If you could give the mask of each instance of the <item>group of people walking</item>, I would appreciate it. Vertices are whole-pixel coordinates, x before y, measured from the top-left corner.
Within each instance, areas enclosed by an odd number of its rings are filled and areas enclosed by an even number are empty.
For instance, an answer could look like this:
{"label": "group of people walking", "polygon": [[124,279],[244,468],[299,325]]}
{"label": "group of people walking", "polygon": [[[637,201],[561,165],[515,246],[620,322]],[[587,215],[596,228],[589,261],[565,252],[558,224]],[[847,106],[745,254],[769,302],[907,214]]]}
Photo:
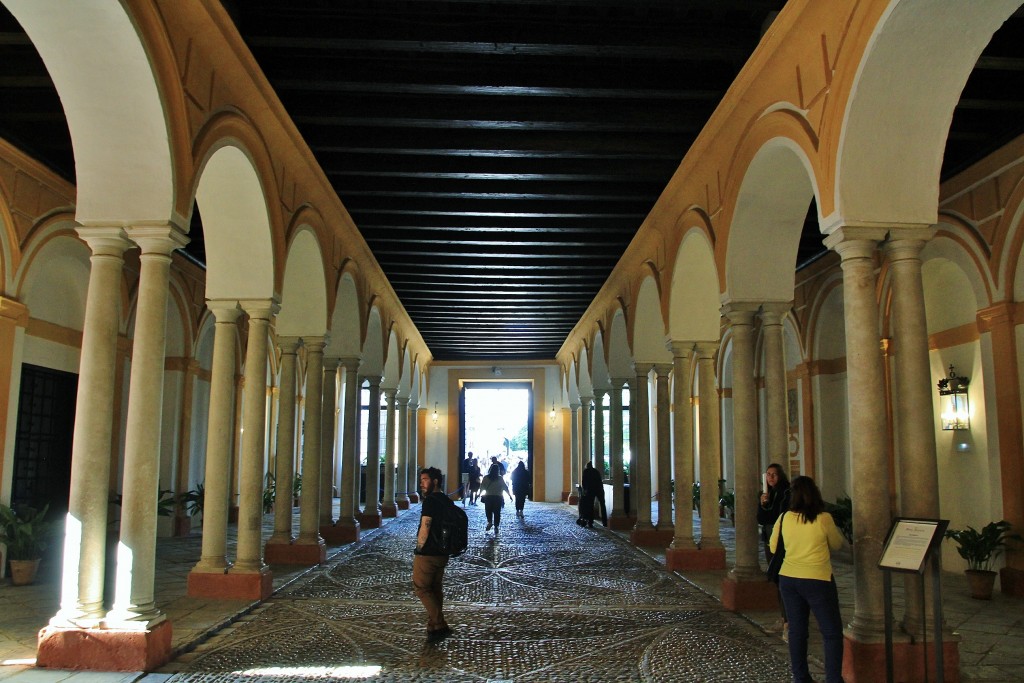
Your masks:
{"label": "group of people walking", "polygon": [[[800,475],[790,483],[781,465],[773,463],[766,469],[764,486],[757,515],[769,569],[776,569],[784,636],[787,640],[794,683],[811,682],[807,660],[809,617],[813,612],[823,639],[826,683],[842,683],[843,631],[836,583],[831,566],[831,552],[841,548],[845,540],[825,506],[820,490],[812,478]],[[441,482],[441,472],[434,467],[421,470],[420,483],[424,495],[413,566],[413,588],[428,612],[427,641],[436,642],[452,633],[443,616],[443,574],[449,560],[433,539],[446,502]],[[512,489],[505,482],[503,465],[492,457],[492,463],[476,489],[483,499],[487,521],[486,531],[493,529],[497,538],[505,495],[515,502],[517,516],[522,518],[526,498],[531,495],[529,472],[523,462],[512,473]],[[607,526],[603,478],[589,461],[581,477],[580,526],[593,526],[596,504],[600,505],[602,523]],[[463,506],[469,492],[470,504],[476,504],[472,482],[476,460],[463,467]]]}

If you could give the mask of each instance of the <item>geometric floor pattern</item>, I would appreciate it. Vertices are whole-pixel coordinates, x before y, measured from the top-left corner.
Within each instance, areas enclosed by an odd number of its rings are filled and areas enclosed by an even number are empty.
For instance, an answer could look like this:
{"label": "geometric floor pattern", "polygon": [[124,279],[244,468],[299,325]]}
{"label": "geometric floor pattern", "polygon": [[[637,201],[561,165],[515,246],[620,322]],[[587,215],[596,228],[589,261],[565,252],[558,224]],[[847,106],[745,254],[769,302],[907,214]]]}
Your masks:
{"label": "geometric floor pattern", "polygon": [[411,587],[412,551],[418,523],[417,505],[364,541],[346,548],[326,563],[277,593],[260,608],[161,670],[171,683],[280,682],[350,679],[371,681],[460,682],[750,681],[787,681],[790,674],[784,646],[739,615],[723,610],[721,604],[607,531],[578,527],[566,505],[528,503],[525,519],[516,519],[512,507],[506,507],[499,538],[484,530],[483,506],[470,506],[470,547],[464,555],[451,561],[445,575],[445,614],[454,634],[434,646],[425,644],[425,614]]}

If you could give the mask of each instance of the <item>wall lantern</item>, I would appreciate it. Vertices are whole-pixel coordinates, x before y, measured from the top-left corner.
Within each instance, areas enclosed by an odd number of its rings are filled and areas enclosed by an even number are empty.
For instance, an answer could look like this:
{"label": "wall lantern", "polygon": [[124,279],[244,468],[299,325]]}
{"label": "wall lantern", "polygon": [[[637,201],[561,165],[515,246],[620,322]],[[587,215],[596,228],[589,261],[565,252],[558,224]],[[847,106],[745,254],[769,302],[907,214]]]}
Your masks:
{"label": "wall lantern", "polygon": [[956,375],[952,363],[949,367],[949,376],[942,379],[937,383],[938,391],[940,398],[940,417],[942,430],[970,430],[970,420],[968,394],[969,378]]}
{"label": "wall lantern", "polygon": [[439,417],[438,408],[438,404],[439,403],[435,402],[435,406],[431,416],[432,421],[436,429],[438,422]]}
{"label": "wall lantern", "polygon": [[549,419],[552,426],[555,426],[557,419],[557,414],[553,400],[551,410],[549,414]]}

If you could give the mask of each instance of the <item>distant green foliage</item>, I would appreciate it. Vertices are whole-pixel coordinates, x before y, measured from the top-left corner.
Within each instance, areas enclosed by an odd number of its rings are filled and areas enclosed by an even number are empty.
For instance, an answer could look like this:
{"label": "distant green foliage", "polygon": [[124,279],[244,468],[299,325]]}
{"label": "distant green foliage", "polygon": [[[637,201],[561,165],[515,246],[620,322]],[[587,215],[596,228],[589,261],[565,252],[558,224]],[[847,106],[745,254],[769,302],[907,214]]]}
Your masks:
{"label": "distant green foliage", "polygon": [[509,438],[509,448],[513,451],[528,451],[528,444],[527,425],[524,424],[514,437]]}
{"label": "distant green foliage", "polygon": [[849,543],[853,544],[853,530],[852,501],[850,497],[845,495],[838,497],[835,504],[830,503],[826,503],[826,511],[830,513],[837,527]]}
{"label": "distant green foliage", "polygon": [[8,560],[34,560],[40,558],[46,548],[54,530],[52,523],[45,519],[48,509],[48,505],[38,511],[30,507],[20,507],[16,510],[0,503],[0,542],[6,544]]}
{"label": "distant green foliage", "polygon": [[1012,525],[1004,520],[997,522],[991,522],[979,531],[970,526],[960,530],[947,530],[944,537],[954,539],[957,544],[957,553],[968,562],[968,568],[974,570],[991,571],[995,561],[1002,553],[1010,540],[1020,541],[1020,535],[1008,533]]}

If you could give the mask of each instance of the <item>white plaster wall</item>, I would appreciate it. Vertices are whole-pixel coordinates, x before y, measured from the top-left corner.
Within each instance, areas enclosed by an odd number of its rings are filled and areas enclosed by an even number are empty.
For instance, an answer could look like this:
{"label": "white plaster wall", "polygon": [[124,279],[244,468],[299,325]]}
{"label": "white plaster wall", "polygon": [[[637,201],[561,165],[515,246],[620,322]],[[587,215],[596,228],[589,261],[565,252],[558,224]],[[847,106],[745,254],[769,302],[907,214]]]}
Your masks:
{"label": "white plaster wall", "polygon": [[833,502],[839,495],[852,495],[852,485],[850,467],[847,403],[847,377],[845,373],[819,375],[811,379],[817,399],[816,403],[815,427],[817,462],[817,475],[816,480],[826,501]]}
{"label": "white plaster wall", "polygon": [[80,349],[26,334],[22,362],[47,368],[78,374],[80,357]]}
{"label": "white plaster wall", "polygon": [[563,489],[562,474],[562,464],[565,458],[569,457],[569,453],[563,453],[563,442],[564,430],[569,428],[568,424],[563,424],[563,415],[561,402],[562,398],[560,383],[560,372],[558,366],[553,366],[545,368],[545,383],[546,393],[544,405],[549,406],[554,402],[557,415],[554,428],[547,420],[545,447],[546,456],[545,465],[545,475],[544,500],[550,502],[559,501]]}

